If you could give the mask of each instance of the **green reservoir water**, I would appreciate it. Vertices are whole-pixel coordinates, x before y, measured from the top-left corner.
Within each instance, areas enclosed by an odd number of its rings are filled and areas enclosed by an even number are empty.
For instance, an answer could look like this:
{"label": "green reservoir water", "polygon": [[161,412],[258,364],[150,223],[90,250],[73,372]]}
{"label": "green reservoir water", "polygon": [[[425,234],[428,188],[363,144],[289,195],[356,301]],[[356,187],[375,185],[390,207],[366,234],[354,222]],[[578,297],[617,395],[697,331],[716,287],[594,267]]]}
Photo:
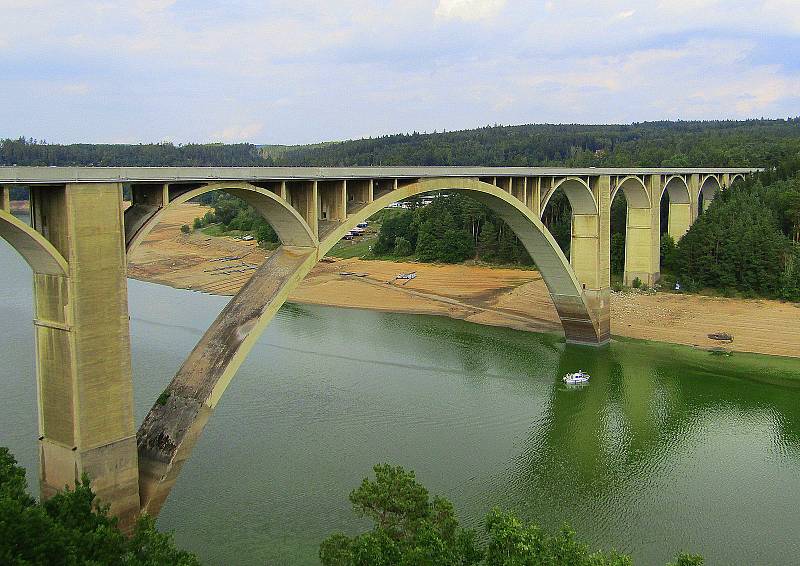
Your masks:
{"label": "green reservoir water", "polygon": [[[491,506],[510,508],[552,530],[568,521],[590,545],[632,553],[638,564],[663,564],[680,549],[703,553],[709,565],[800,563],[800,361],[738,354],[726,358],[682,347],[620,340],[604,350],[567,346],[558,337],[480,326],[444,318],[291,305],[282,309],[228,389],[163,510],[159,525],[174,530],[179,544],[199,554],[206,564],[315,564],[318,543],[335,529],[354,533],[366,526],[350,512],[347,495],[376,463],[385,461],[411,467],[431,491],[451,498],[466,525],[478,527]],[[36,490],[37,428],[30,271],[9,246],[0,240],[0,444],[9,446],[28,470],[32,487]],[[139,421],[227,299],[130,280],[129,287],[137,417]],[[581,368],[593,374],[591,385],[578,391],[564,387],[559,377]]]}

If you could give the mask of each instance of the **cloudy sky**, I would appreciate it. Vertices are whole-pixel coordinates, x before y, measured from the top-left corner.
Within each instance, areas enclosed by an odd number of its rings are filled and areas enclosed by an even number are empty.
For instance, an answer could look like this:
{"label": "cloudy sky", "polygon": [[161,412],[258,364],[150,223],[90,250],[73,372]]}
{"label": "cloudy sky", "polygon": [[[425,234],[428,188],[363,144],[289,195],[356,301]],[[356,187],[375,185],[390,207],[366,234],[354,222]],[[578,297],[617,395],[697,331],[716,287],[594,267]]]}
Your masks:
{"label": "cloudy sky", "polygon": [[0,0],[0,137],[28,136],[55,142],[246,141],[257,143],[301,143],[402,132],[462,129],[495,123],[572,122],[599,123],[670,119],[781,117],[800,115],[800,0],[553,0],[323,0],[251,1],[152,0],[100,1]]}

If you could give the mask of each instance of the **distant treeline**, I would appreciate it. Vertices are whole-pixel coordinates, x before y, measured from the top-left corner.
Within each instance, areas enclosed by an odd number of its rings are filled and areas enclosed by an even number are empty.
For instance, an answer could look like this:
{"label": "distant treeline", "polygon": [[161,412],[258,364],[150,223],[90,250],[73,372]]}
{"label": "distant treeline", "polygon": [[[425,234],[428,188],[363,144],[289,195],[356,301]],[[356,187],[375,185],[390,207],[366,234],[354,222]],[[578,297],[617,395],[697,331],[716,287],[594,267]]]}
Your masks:
{"label": "distant treeline", "polygon": [[488,126],[483,128],[450,132],[400,134],[356,140],[297,146],[257,146],[250,144],[72,144],[64,145],[24,138],[0,140],[0,165],[163,166],[237,166],[300,165],[327,166],[387,165],[450,165],[529,166],[544,165],[591,166],[772,166],[800,152],[800,117],[781,120],[643,122],[627,125],[552,125]]}
{"label": "distant treeline", "polygon": [[175,145],[171,143],[145,144],[53,144],[33,139],[0,139],[0,165],[39,166],[254,166],[267,164],[260,154],[257,147],[251,144],[197,144]]}
{"label": "distant treeline", "polygon": [[288,146],[278,151],[273,147],[263,151],[277,164],[326,166],[389,165],[578,166],[618,167],[631,166],[771,166],[800,151],[800,117],[785,120],[710,121],[702,122],[652,122],[627,125],[544,125],[494,126],[471,130],[425,134],[403,134],[311,146]]}

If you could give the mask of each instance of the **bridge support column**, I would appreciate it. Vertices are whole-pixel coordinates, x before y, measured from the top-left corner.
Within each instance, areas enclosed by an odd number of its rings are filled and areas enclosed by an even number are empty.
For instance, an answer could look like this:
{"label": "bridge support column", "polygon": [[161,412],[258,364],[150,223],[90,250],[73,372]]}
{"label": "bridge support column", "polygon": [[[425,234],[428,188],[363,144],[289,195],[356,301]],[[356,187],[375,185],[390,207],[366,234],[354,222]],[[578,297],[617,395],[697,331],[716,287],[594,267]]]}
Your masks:
{"label": "bridge support column", "polygon": [[[699,190],[699,175],[695,174],[687,176],[688,202],[677,202],[670,198],[667,231],[676,243],[680,240],[697,218],[697,197]],[[681,200],[686,199],[683,196]]]}
{"label": "bridge support column", "polygon": [[573,214],[570,255],[570,262],[581,285],[588,305],[597,323],[599,340],[601,344],[610,340],[610,177],[602,176],[597,179],[597,184],[594,190],[600,214]]}
{"label": "bridge support column", "polygon": [[287,183],[288,200],[291,205],[303,218],[311,229],[316,237],[318,233],[318,191],[317,180],[312,181],[304,181]]}
{"label": "bridge support column", "polygon": [[139,231],[159,210],[168,205],[170,200],[168,184],[135,184],[131,186],[132,200],[131,206],[124,213],[125,242],[127,247]]}
{"label": "bridge support column", "polygon": [[31,189],[33,224],[61,253],[68,262],[68,276],[34,274],[36,344],[40,434],[40,481],[42,497],[49,497],[67,485],[73,486],[83,472],[88,474],[100,501],[110,504],[112,514],[119,516],[122,529],[130,530],[139,511],[138,470],[130,357],[130,347],[121,185],[115,183],[93,183]]}
{"label": "bridge support column", "polygon": [[660,208],[652,205],[654,201],[653,195],[661,195],[661,185],[660,176],[652,175],[646,178],[646,190],[650,198],[651,206],[644,208],[628,206],[626,225],[626,241],[624,275],[624,285],[631,286],[636,277],[646,286],[653,286],[660,277]]}
{"label": "bridge support column", "polygon": [[0,210],[8,212],[10,211],[10,188],[5,186],[0,186]]}

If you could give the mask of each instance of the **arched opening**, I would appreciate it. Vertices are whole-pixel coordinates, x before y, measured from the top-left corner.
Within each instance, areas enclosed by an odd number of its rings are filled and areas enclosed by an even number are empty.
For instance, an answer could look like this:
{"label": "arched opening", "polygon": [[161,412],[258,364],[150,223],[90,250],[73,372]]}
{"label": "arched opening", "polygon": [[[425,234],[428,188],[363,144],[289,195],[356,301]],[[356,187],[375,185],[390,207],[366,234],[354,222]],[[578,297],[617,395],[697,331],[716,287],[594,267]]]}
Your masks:
{"label": "arched opening", "polygon": [[697,216],[699,216],[707,210],[721,188],[718,178],[714,175],[709,175],[704,178],[699,191],[697,201]]}
{"label": "arched opening", "polygon": [[660,274],[668,279],[667,283],[671,284],[674,271],[675,249],[679,241],[688,230],[691,224],[691,218],[692,214],[688,186],[685,179],[679,176],[673,176],[668,179],[661,194],[660,201],[660,238],[659,242]]}
{"label": "arched opening", "polygon": [[[185,186],[145,187],[140,204],[136,202],[136,186],[133,191],[134,203],[126,212],[125,222],[127,251],[130,255],[171,208],[220,191],[229,194],[221,204],[224,211],[221,215],[226,227],[230,227],[232,222],[241,227],[243,222],[247,222],[251,228],[254,223],[263,228],[256,220],[256,215],[265,221],[274,231],[281,244],[293,246],[315,246],[317,241],[309,225],[300,214],[309,199],[306,187],[298,187],[296,191],[279,184],[266,183],[267,187],[258,186],[244,182],[219,182],[195,186]],[[229,197],[239,199],[250,206],[252,210],[243,207]],[[205,219],[207,224],[214,224],[215,217]],[[206,204],[215,198],[211,196],[206,198]]]}
{"label": "arched opening", "polygon": [[668,179],[661,194],[661,233],[669,235],[676,244],[688,230],[691,224],[691,200],[688,185],[685,179],[679,176],[673,176]]}
{"label": "arched opening", "polygon": [[[128,242],[128,274],[135,279],[153,280],[172,285],[222,295],[233,295],[244,285],[253,273],[281,243],[278,232],[267,218],[275,222],[276,215],[273,210],[250,195],[251,192],[265,200],[270,199],[256,191],[260,188],[254,186],[252,191],[241,188],[219,188],[215,186],[198,187],[174,196],[165,209],[157,209]],[[266,217],[252,203],[267,211]],[[282,231],[285,237],[287,231],[285,226]]]}
{"label": "arched opening", "polygon": [[584,179],[571,177],[559,180],[547,193],[542,204],[542,220],[558,244],[561,250],[574,267],[574,255],[582,251],[576,249],[576,245],[580,246],[583,239],[587,237],[596,237],[598,228],[593,220],[598,215],[598,207],[591,190]]}
{"label": "arched opening", "polygon": [[612,201],[610,220],[611,225],[610,262],[612,277],[628,286],[653,285],[658,277],[658,268],[655,256],[655,244],[650,199],[643,181],[637,177],[627,177],[619,181],[611,196]]}

